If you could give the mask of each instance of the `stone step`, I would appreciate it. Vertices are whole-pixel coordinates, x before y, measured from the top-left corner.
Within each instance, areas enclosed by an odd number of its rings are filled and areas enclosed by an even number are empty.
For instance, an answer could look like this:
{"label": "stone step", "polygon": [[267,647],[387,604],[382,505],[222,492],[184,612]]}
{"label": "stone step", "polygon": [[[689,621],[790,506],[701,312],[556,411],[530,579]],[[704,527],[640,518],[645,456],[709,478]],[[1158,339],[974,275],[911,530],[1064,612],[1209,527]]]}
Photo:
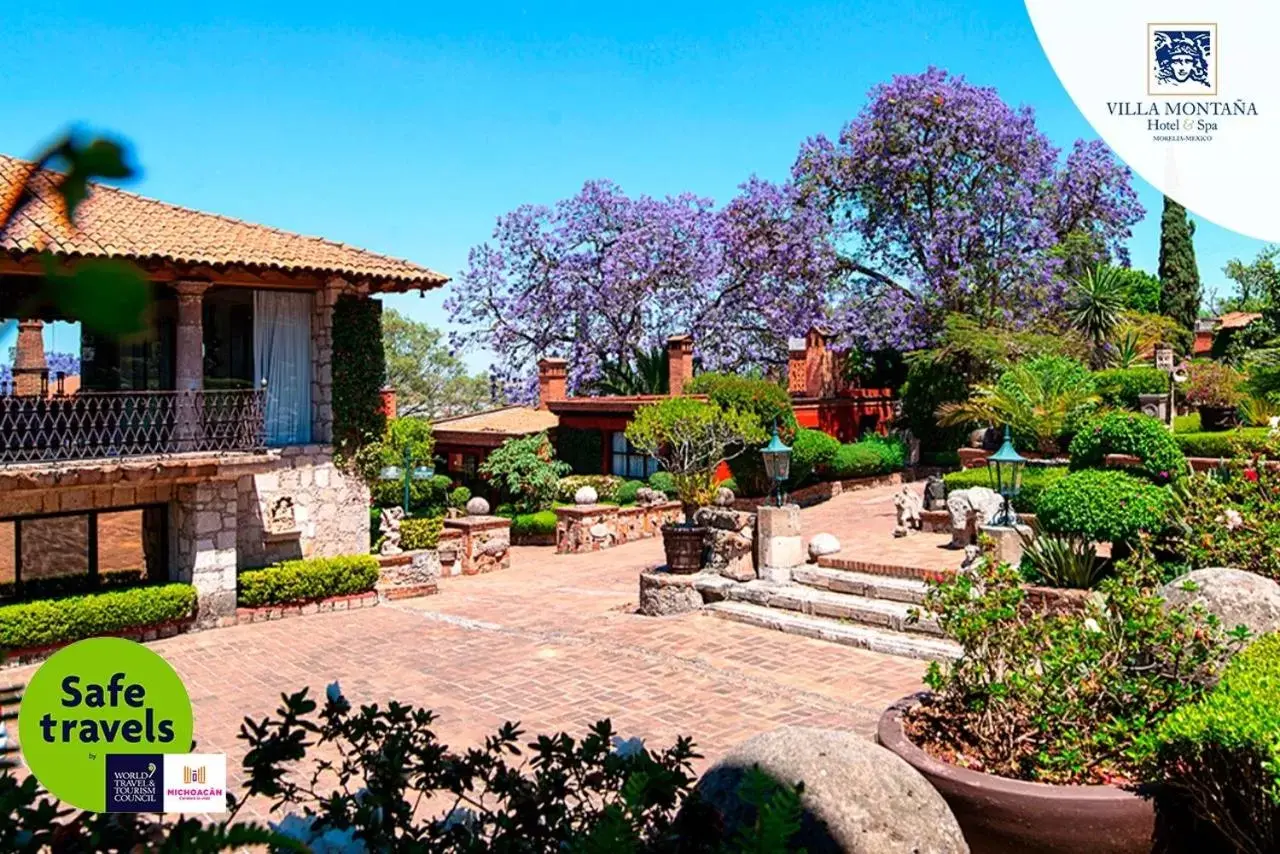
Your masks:
{"label": "stone step", "polygon": [[914,606],[900,602],[817,589],[796,583],[784,584],[758,580],[723,588],[726,600],[741,601],[770,608],[799,612],[808,615],[831,618],[904,633],[941,636],[941,629],[933,618],[926,616],[917,621],[908,618]]}
{"label": "stone step", "polygon": [[924,581],[912,578],[904,578],[816,566],[806,566],[792,570],[792,578],[796,583],[813,588],[877,599],[894,601],[915,605],[922,605],[929,586]]}
{"label": "stone step", "polygon": [[954,576],[956,569],[943,567],[926,567],[882,564],[872,561],[857,559],[838,554],[819,558],[817,563],[820,567],[888,577],[924,580]]}
{"label": "stone step", "polygon": [[944,661],[956,658],[960,653],[959,647],[947,640],[847,623],[739,601],[721,601],[706,606],[706,611],[720,618],[882,653],[918,659]]}

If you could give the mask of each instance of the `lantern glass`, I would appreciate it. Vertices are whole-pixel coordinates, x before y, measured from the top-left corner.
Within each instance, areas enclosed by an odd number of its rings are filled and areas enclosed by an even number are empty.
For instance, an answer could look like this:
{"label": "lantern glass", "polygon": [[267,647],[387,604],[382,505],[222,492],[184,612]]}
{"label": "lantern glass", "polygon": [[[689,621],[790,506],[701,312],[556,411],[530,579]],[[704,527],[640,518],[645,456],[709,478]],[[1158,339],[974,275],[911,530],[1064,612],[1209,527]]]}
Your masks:
{"label": "lantern glass", "polygon": [[1026,461],[1013,446],[1009,429],[1005,427],[1004,441],[1001,447],[987,462],[993,489],[1006,500],[1015,497],[1020,493],[1022,471]]}
{"label": "lantern glass", "polygon": [[763,460],[767,474],[772,481],[777,482],[785,481],[789,476],[791,453],[792,449],[782,442],[775,426],[770,442],[761,451]]}
{"label": "lantern glass", "polygon": [[400,480],[403,476],[403,470],[398,466],[386,466],[381,469],[379,473],[380,480]]}

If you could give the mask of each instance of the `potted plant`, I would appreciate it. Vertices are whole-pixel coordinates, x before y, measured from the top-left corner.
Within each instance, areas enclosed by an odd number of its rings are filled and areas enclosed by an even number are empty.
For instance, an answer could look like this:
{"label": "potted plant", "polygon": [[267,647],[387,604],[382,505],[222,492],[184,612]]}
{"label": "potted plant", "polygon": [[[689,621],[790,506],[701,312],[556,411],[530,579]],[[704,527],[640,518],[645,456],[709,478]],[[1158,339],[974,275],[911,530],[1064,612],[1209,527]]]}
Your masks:
{"label": "potted plant", "polygon": [[1204,683],[1231,647],[1216,620],[1200,610],[1172,610],[1158,594],[1161,572],[1145,550],[1118,568],[1079,609],[1047,610],[1029,607],[1019,570],[986,558],[971,572],[934,586],[925,603],[963,652],[953,663],[932,665],[925,680],[932,692],[907,698],[888,709],[879,722],[877,739],[927,777],[949,803],[974,854],[994,852],[1133,854],[1150,852],[1155,821],[1152,805],[1135,791],[1142,780],[1140,739],[1173,710],[1202,696]]}
{"label": "potted plant", "polygon": [[654,457],[673,478],[684,513],[684,524],[663,526],[663,535],[669,570],[680,574],[700,571],[706,529],[694,524],[694,515],[697,509],[710,503],[715,493],[715,475],[720,463],[762,443],[766,437],[756,418],[733,408],[724,409],[711,403],[680,397],[641,407],[626,430],[627,439],[640,451]]}
{"label": "potted plant", "polygon": [[1187,404],[1198,409],[1201,421],[1201,429],[1207,431],[1223,431],[1235,426],[1238,406],[1243,398],[1240,386],[1242,379],[1241,374],[1226,364],[1210,361],[1194,361],[1188,367],[1186,380],[1183,386],[1183,394]]}

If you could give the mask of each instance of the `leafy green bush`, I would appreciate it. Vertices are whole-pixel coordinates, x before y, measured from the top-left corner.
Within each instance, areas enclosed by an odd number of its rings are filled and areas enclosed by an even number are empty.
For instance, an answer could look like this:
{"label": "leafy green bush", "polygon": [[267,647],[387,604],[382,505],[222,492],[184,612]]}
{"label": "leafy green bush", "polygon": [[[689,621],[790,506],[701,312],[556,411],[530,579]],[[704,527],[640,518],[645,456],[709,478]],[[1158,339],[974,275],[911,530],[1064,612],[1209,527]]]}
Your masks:
{"label": "leafy green bush", "polygon": [[1280,581],[1280,502],[1273,500],[1280,490],[1280,474],[1267,466],[1254,466],[1251,461],[1228,461],[1222,469],[1195,475],[1179,486],[1179,536],[1170,538],[1169,548],[1179,559],[1193,567],[1226,566],[1238,568]]}
{"label": "leafy green bush", "polygon": [[[1280,850],[1280,634],[1270,634],[1253,643],[1230,662],[1217,685],[1197,702],[1179,707],[1159,725],[1148,745],[1148,779],[1158,783],[1159,814],[1170,817],[1182,839],[1192,837],[1197,844],[1184,850],[1255,852],[1259,854]],[[1207,839],[1200,835],[1205,825],[1216,828],[1218,839]],[[1189,834],[1183,835],[1183,817],[1189,814],[1200,823],[1186,822]]]}
{"label": "leafy green bush", "polygon": [[1269,428],[1238,428],[1230,431],[1214,432],[1190,432],[1173,434],[1173,439],[1185,455],[1189,457],[1230,458],[1243,454],[1267,453],[1270,449]]}
{"label": "leafy green bush", "polygon": [[1079,537],[1092,542],[1107,542],[1132,546],[1137,543],[1141,532],[1159,535],[1166,531],[1173,505],[1173,495],[1169,490],[1119,470],[1086,470],[1072,473],[1045,489],[1037,502],[1037,517],[1041,528],[1047,533]]}
{"label": "leafy green bush", "polygon": [[556,500],[560,478],[569,472],[569,466],[555,458],[553,449],[545,432],[533,435],[509,439],[491,453],[479,468],[479,472],[491,480],[520,512],[534,512],[548,508]]}
{"label": "leafy green bush", "polygon": [[1167,483],[1185,477],[1188,471],[1186,459],[1177,442],[1159,420],[1139,413],[1112,412],[1090,421],[1077,434],[1069,447],[1072,469],[1098,468],[1105,465],[1105,457],[1110,454],[1123,454],[1137,457],[1142,461],[1141,472],[1157,483]]}
{"label": "leafy green bush", "polygon": [[905,446],[899,438],[869,435],[855,443],[844,444],[839,448],[830,467],[832,476],[839,479],[846,479],[871,476],[899,471],[904,467],[906,455]]}
{"label": "leafy green bush", "polygon": [[[697,375],[684,387],[687,394],[706,394],[710,401],[727,410],[734,410],[752,415],[767,438],[758,443],[753,443],[752,451],[767,439],[776,423],[783,441],[792,443],[798,428],[789,395],[782,385],[768,380],[710,372]],[[762,458],[757,452],[739,454],[729,460],[729,467],[736,482],[751,495],[765,495],[774,487],[766,475]]]}
{"label": "leafy green bush", "polygon": [[836,439],[823,431],[799,427],[793,439],[790,466],[790,475],[787,485],[787,489],[795,489],[813,481],[824,480],[829,476],[831,466],[842,444]]}
{"label": "leafy green bush", "polygon": [[557,518],[554,510],[545,510],[533,513],[518,514],[512,519],[511,534],[513,537],[556,534]]}
{"label": "leafy green bush", "polygon": [[[1034,466],[1028,465],[1023,468],[1020,493],[1011,501],[1015,510],[1024,513],[1037,513],[1038,500],[1045,490],[1066,476],[1070,471],[1064,466]],[[942,476],[948,493],[977,486],[992,488],[991,476],[986,466],[946,473]]]}
{"label": "leafy green bush", "polygon": [[449,509],[463,510],[472,497],[472,492],[467,486],[459,486],[449,492],[447,501]]}
{"label": "leafy green bush", "polygon": [[582,429],[563,427],[556,428],[555,435],[555,450],[556,456],[570,466],[572,473],[583,475],[601,474],[603,462],[603,432],[598,429]]}
{"label": "leafy green bush", "polygon": [[636,502],[638,490],[645,487],[645,482],[637,480],[629,480],[622,483],[615,492],[614,499],[619,505],[630,505]]}
{"label": "leafy green bush", "polygon": [[670,473],[663,471],[657,471],[648,477],[648,484],[650,488],[664,493],[670,498],[676,497],[677,493],[675,479]]}
{"label": "leafy green bush", "polygon": [[978,425],[972,423],[943,426],[938,423],[937,412],[944,405],[965,401],[969,395],[969,387],[964,373],[958,370],[949,360],[933,354],[924,354],[909,360],[906,380],[900,391],[902,406],[902,418],[914,436],[920,439],[922,447],[931,452],[952,453],[955,449],[965,445],[970,431]]}
{"label": "leafy green bush", "polygon": [[1143,394],[1167,394],[1169,389],[1168,373],[1152,367],[1135,367],[1136,368],[1102,370],[1094,374],[1095,386],[1103,404],[1109,406],[1136,411],[1140,409],[1139,396]]}
{"label": "leafy green bush", "polygon": [[568,475],[559,480],[557,499],[565,503],[573,503],[577,491],[584,486],[588,486],[596,490],[599,502],[612,502],[617,501],[617,492],[623,483],[623,478],[613,475]]}
{"label": "leafy green bush", "polygon": [[[438,474],[426,480],[410,480],[409,514],[415,516],[441,515],[449,505],[452,483],[448,475]],[[371,485],[371,494],[375,507],[397,507],[403,504],[403,480],[389,481],[378,480]]]}
{"label": "leafy green bush", "polygon": [[0,649],[22,649],[46,646],[184,619],[194,615],[198,596],[193,585],[175,583],[109,591],[81,596],[34,601],[0,607]]}
{"label": "leafy green bush", "polygon": [[428,517],[426,518],[407,518],[402,520],[400,524],[401,540],[401,547],[406,550],[432,549],[436,547],[443,528],[443,517]]}
{"label": "leafy green bush", "polygon": [[1175,415],[1174,420],[1174,431],[1175,435],[1185,433],[1197,433],[1201,432],[1201,426],[1200,417],[1198,412],[1193,412],[1186,415]]}
{"label": "leafy green bush", "polygon": [[379,578],[379,563],[373,555],[346,555],[347,556],[311,558],[285,561],[265,568],[240,572],[238,579],[238,603],[246,608],[308,601],[330,597],[362,593],[373,589]]}
{"label": "leafy green bush", "polygon": [[382,304],[379,300],[343,293],[334,304],[332,323],[332,397],[334,443],[343,455],[353,455],[362,445],[380,440],[385,433],[386,417],[382,410],[381,390],[386,383],[386,366],[382,335],[381,312]]}

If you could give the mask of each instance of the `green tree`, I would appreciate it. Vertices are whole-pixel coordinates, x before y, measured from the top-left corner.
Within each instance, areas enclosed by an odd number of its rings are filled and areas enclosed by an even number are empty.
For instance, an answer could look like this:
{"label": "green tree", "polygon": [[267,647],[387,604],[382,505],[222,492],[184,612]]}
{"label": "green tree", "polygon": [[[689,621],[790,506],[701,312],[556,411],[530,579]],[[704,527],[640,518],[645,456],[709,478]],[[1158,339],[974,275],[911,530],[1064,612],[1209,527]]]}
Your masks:
{"label": "green tree", "polygon": [[1159,256],[1159,272],[1161,284],[1160,312],[1174,319],[1184,327],[1193,328],[1199,313],[1202,296],[1202,289],[1195,254],[1193,240],[1195,226],[1182,205],[1166,196],[1161,223],[1161,238]]}
{"label": "green tree", "polygon": [[550,507],[557,495],[560,477],[569,473],[571,467],[556,458],[546,432],[529,436],[509,439],[491,453],[479,468],[479,473],[492,481],[513,504],[518,512],[536,512]]}
{"label": "green tree", "polygon": [[1224,274],[1236,284],[1236,294],[1223,301],[1220,307],[1221,311],[1266,311],[1275,307],[1280,295],[1280,269],[1276,262],[1280,254],[1280,245],[1270,245],[1261,250],[1252,262],[1246,263],[1240,259],[1231,259],[1224,268]]}
{"label": "green tree", "polygon": [[1126,309],[1144,313],[1159,313],[1161,286],[1159,277],[1144,270],[1120,267],[1111,267],[1124,285]]}
{"label": "green tree", "polygon": [[1126,283],[1118,273],[1115,267],[1098,265],[1075,280],[1068,294],[1066,309],[1073,326],[1092,341],[1094,361],[1101,365],[1105,360],[1105,344],[1119,323],[1126,305],[1127,295]]}
{"label": "green tree", "polygon": [[492,402],[490,383],[484,373],[470,374],[463,362],[447,347],[442,333],[428,324],[413,320],[392,309],[385,309],[382,320],[382,339],[386,362],[387,382],[396,390],[398,414],[434,419],[471,413],[481,409]]}

